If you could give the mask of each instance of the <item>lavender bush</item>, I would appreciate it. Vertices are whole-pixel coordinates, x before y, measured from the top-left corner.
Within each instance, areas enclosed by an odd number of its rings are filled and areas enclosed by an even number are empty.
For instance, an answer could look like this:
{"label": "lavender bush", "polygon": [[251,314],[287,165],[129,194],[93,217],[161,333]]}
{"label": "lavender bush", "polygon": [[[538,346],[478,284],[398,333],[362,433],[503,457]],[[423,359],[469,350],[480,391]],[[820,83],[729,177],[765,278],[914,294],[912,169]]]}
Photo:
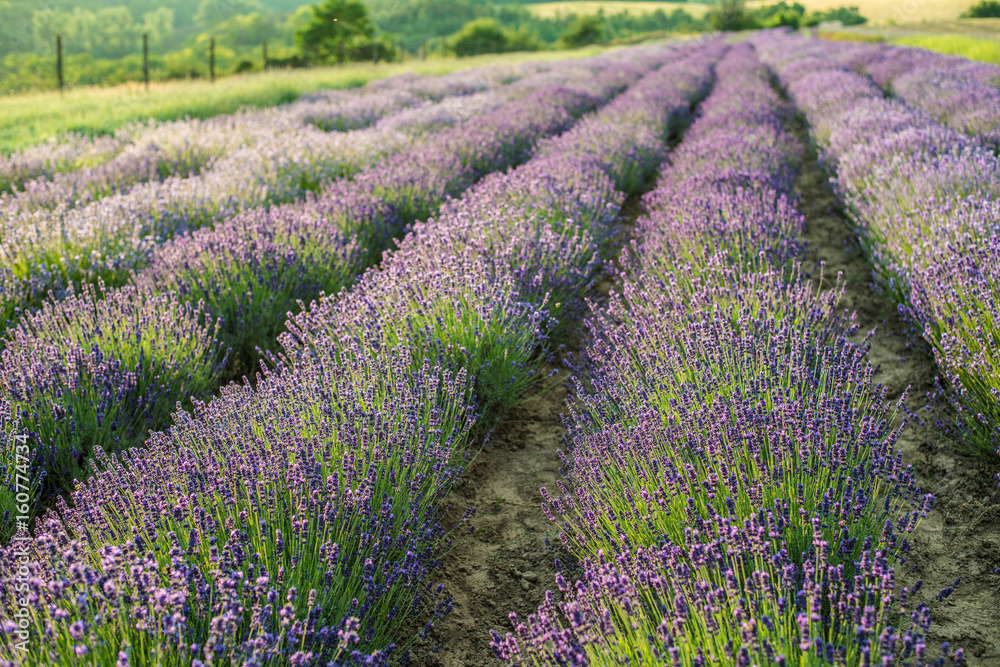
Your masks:
{"label": "lavender bush", "polygon": [[[590,318],[586,373],[577,378],[568,426],[567,485],[560,483],[561,497],[542,490],[546,511],[565,522],[564,545],[583,559],[581,579],[572,586],[559,574],[560,603],[553,594],[525,622],[512,615],[514,634],[492,636],[495,653],[509,664],[868,664],[873,660],[923,660],[927,650],[922,635],[929,621],[926,607],[907,608],[909,591],[896,589],[892,565],[907,548],[905,536],[929,509],[932,498],[921,496],[893,448],[895,436],[883,389],[873,383],[863,344],[849,341],[857,326],[837,308],[839,289],[818,295],[791,265],[802,220],[786,198],[801,147],[786,137],[775,143],[774,159],[758,160],[751,150],[762,127],[778,130],[787,114],[747,45],[735,47],[717,67],[719,80],[647,205],[652,211],[640,226],[640,239],[619,275],[622,290]],[[701,200],[729,201],[729,215],[715,216],[713,224],[691,224],[705,216]],[[703,150],[713,136],[747,161],[737,165],[725,150]],[[776,196],[757,199],[743,195],[744,188],[770,187]],[[789,244],[782,253],[760,252],[785,235]],[[897,623],[912,613],[912,629],[903,632]],[[688,202],[696,215],[682,215]],[[689,136],[697,148],[685,149]]]}
{"label": "lavender bush", "polygon": [[1000,148],[1000,90],[996,87],[1000,80],[1000,67],[990,63],[974,62],[961,57],[944,55],[923,49],[891,45],[854,44],[848,47],[830,51],[833,56],[852,69],[870,76],[880,85],[910,105],[926,112],[942,123],[974,137],[993,150]]}
{"label": "lavender bush", "polygon": [[[72,509],[63,503],[44,519],[33,543],[28,591],[34,647],[26,664],[65,664],[82,659],[100,664],[160,665],[241,664],[383,664],[403,658],[408,642],[451,606],[426,577],[437,565],[445,537],[436,505],[454,478],[474,412],[466,378],[424,365],[411,373],[405,350],[386,353],[345,367],[320,354],[292,373],[271,374],[256,390],[233,384],[208,405],[197,405],[193,413],[177,413],[175,426],[116,458],[97,450],[93,477],[74,492]],[[14,610],[15,560],[6,553],[0,566],[0,592],[6,609]],[[0,652],[8,661],[15,656],[13,627],[6,620]]]}
{"label": "lavender bush", "polygon": [[[394,238],[403,234],[406,225],[433,212],[447,197],[457,195],[485,173],[523,161],[537,138],[569,126],[580,113],[599,101],[583,91],[549,87],[439,135],[435,141],[402,153],[354,179],[334,184],[318,197],[301,204],[240,215],[214,229],[195,233],[159,248],[150,267],[138,276],[139,284],[149,284],[158,290],[177,290],[185,299],[205,301],[212,313],[223,319],[222,339],[235,350],[235,376],[253,370],[259,349],[272,349],[287,312],[297,310],[297,302],[311,300],[322,293],[335,294],[381,256]],[[618,86],[618,73],[611,73],[612,86]]]}
{"label": "lavender bush", "polygon": [[[435,76],[401,75],[371,82],[361,89],[320,91],[306,94],[293,103],[270,109],[248,109],[204,119],[188,119],[166,122],[134,123],[117,129],[113,136],[91,138],[73,134],[36,146],[26,148],[8,157],[0,158],[0,192],[16,192],[20,189],[48,188],[50,180],[68,173],[71,185],[87,187],[92,179],[110,186],[109,171],[117,174],[129,184],[144,180],[144,169],[130,175],[127,165],[138,160],[154,161],[158,157],[164,160],[161,172],[177,165],[173,173],[186,173],[198,170],[233,150],[258,142],[277,132],[312,124],[333,130],[346,131],[365,128],[381,119],[420,104],[496,88],[526,76],[548,71],[554,65],[547,63],[525,63],[513,66],[496,65]],[[69,198],[60,192],[62,200]]]}
{"label": "lavender bush", "polygon": [[9,455],[10,433],[27,434],[29,446],[37,453],[31,465],[45,474],[46,491],[72,488],[73,479],[84,476],[87,460],[97,446],[111,453],[143,442],[149,429],[164,426],[178,402],[193,396],[203,396],[213,390],[224,356],[214,338],[217,325],[208,321],[203,306],[182,305],[173,294],[157,295],[132,287],[110,292],[102,285],[89,288],[58,303],[49,302],[39,312],[26,315],[17,327],[8,332],[0,358],[0,398],[13,428],[5,431],[5,460]]}
{"label": "lavender bush", "polygon": [[[309,353],[318,340],[351,341],[361,350],[377,350],[402,344],[418,351],[414,358],[431,358],[436,364],[467,369],[476,379],[477,393],[487,415],[495,416],[537,380],[549,333],[555,326],[547,307],[562,308],[564,299],[576,301],[597,266],[587,226],[608,227],[621,200],[604,169],[629,158],[629,145],[642,145],[650,131],[662,133],[672,114],[668,105],[666,116],[650,111],[646,124],[637,123],[625,149],[604,144],[595,147],[574,129],[547,146],[545,153],[507,175],[487,179],[461,200],[444,209],[444,216],[422,225],[379,270],[367,273],[350,292],[321,300],[288,322],[290,332],[281,342],[290,353],[290,362]],[[639,83],[640,95],[629,92],[596,117],[609,124],[619,115],[635,115],[635,109],[621,100],[632,96],[638,105],[649,86]],[[700,88],[680,79],[666,99],[692,99]],[[700,67],[702,80],[706,78],[712,55],[707,54],[690,66]],[[552,147],[565,139],[568,148],[565,159],[553,157]],[[440,253],[446,244],[452,254]],[[647,78],[662,81],[655,73]]]}
{"label": "lavender bush", "polygon": [[[960,417],[959,439],[969,448],[980,453],[1000,452],[997,404],[998,387],[994,370],[1000,363],[990,340],[997,338],[990,306],[1000,300],[996,263],[991,261],[993,240],[1000,231],[995,202],[1000,191],[1000,161],[976,140],[939,124],[928,114],[941,115],[925,103],[920,112],[897,100],[886,100],[870,80],[849,72],[829,55],[843,49],[772,36],[759,39],[766,57],[776,65],[780,78],[811,122],[826,128],[816,135],[829,165],[836,171],[838,190],[861,233],[862,243],[886,285],[932,345],[938,365],[951,387],[950,397]],[[876,80],[883,83],[913,69],[914,76],[923,69],[907,53],[893,51],[885,58],[865,51],[860,61],[855,54],[841,59],[856,65],[869,61]],[[831,76],[855,92],[840,104],[827,100]],[[795,69],[794,60],[806,54],[813,64],[805,73]],[[985,84],[984,74],[976,85]]]}

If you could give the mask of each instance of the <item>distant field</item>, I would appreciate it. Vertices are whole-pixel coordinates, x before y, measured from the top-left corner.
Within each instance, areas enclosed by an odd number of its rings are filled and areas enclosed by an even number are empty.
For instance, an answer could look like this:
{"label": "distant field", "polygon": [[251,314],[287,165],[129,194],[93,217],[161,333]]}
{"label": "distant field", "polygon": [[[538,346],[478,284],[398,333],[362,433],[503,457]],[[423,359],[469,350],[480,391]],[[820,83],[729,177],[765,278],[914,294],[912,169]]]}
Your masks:
{"label": "distant field", "polygon": [[[797,0],[810,11],[819,10],[826,10],[846,5],[857,5],[862,15],[874,22],[894,21],[898,23],[909,23],[930,20],[940,20],[957,19],[960,13],[979,1],[977,0]],[[772,4],[774,0],[752,0],[746,4],[751,7]]]}
{"label": "distant field", "polygon": [[923,48],[942,53],[961,56],[978,61],[1000,64],[1000,19],[965,19],[961,20],[932,20],[874,27],[861,26],[821,33],[823,38],[851,41],[882,41]]}
{"label": "distant field", "polygon": [[962,56],[974,60],[1000,64],[1000,40],[963,35],[911,35],[892,39],[894,43],[924,48],[943,53]]}
{"label": "distant field", "polygon": [[678,2],[636,1],[623,0],[604,2],[587,0],[579,1],[566,0],[562,1],[527,5],[528,9],[537,16],[545,18],[573,13],[580,14],[595,14],[602,8],[607,15],[627,10],[635,14],[644,13],[651,13],[659,9],[668,14],[677,9],[683,9],[696,18],[703,16],[710,8],[707,4]]}
{"label": "distant field", "polygon": [[964,19],[929,21],[925,21],[918,23],[902,23],[892,27],[901,30],[913,30],[936,33],[965,34],[1000,35],[1000,18],[982,18],[980,19]]}
{"label": "distant field", "polygon": [[69,90],[62,96],[57,92],[41,92],[0,97],[0,154],[7,154],[24,146],[38,143],[70,131],[93,135],[106,134],[127,123],[151,118],[164,121],[190,116],[200,118],[234,112],[244,106],[267,107],[288,102],[311,90],[361,86],[368,81],[411,71],[433,75],[502,61],[506,63],[534,60],[553,60],[591,55],[602,50],[599,46],[579,50],[488,55],[459,59],[433,59],[395,64],[354,64],[346,66],[274,71],[226,77],[213,84],[205,80],[176,81],[151,84],[148,93],[137,83],[111,87],[85,87]]}
{"label": "distant field", "polygon": [[[957,19],[960,13],[979,0],[797,0],[809,10],[826,10],[846,5],[857,5],[864,16],[874,23],[893,21],[899,24],[927,21],[944,21]],[[603,9],[605,13],[614,13],[626,10],[635,13],[651,12],[660,9],[668,13],[680,8],[699,18],[711,9],[710,5],[700,3],[615,0],[608,2],[585,0],[577,1],[565,0],[563,1],[526,5],[536,16],[547,17],[568,13],[591,14]],[[776,0],[749,0],[748,6],[755,7],[772,4]]]}

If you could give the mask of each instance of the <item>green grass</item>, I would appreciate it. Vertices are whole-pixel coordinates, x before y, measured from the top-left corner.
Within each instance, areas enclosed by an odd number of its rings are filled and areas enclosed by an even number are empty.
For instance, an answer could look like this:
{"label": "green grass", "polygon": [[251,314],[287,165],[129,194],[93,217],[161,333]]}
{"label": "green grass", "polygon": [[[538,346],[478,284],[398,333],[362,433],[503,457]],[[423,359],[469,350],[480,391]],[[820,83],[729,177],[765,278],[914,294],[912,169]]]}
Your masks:
{"label": "green grass", "polygon": [[90,87],[72,89],[61,95],[57,92],[37,92],[0,98],[0,154],[8,154],[25,146],[38,143],[68,132],[79,132],[89,135],[107,134],[130,122],[152,119],[167,121],[186,117],[204,118],[236,111],[242,107],[267,107],[289,102],[306,92],[320,89],[357,87],[369,81],[412,71],[424,74],[441,74],[457,70],[503,62],[512,63],[536,60],[554,60],[592,55],[602,51],[601,46],[574,50],[488,55],[462,59],[444,58],[376,65],[366,63],[335,67],[273,71],[234,76],[219,80],[214,84],[204,80],[175,81],[151,84],[148,92],[138,83],[104,88]]}
{"label": "green grass", "polygon": [[942,53],[961,56],[978,61],[1000,64],[1000,40],[963,35],[909,35],[891,39],[894,43],[903,45],[919,47]]}
{"label": "green grass", "polygon": [[[956,30],[949,24],[936,25],[928,24],[930,28],[922,31],[907,27],[879,29],[863,27],[820,32],[821,38],[843,41],[872,42],[889,42],[895,44],[922,48],[941,53],[960,56],[977,61],[1000,64],[1000,39],[988,37],[989,32],[994,26],[981,27],[982,32],[975,34],[964,34]],[[960,22],[951,22],[957,26]],[[971,23],[967,21],[961,23]]]}

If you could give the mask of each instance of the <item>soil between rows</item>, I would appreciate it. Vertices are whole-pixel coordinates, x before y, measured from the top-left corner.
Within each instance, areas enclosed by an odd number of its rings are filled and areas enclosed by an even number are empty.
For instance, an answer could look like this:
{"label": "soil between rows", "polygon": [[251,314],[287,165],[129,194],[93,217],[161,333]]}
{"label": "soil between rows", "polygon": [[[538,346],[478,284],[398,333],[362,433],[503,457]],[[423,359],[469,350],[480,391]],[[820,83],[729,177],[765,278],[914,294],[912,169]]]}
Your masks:
{"label": "soil between rows", "polygon": [[[831,285],[841,271],[847,287],[841,306],[857,313],[862,334],[877,326],[879,330],[871,341],[870,362],[879,369],[875,379],[885,385],[892,405],[910,387],[907,406],[925,425],[901,412],[896,419],[908,422],[897,443],[905,462],[913,466],[922,491],[936,495],[934,510],[914,531],[909,562],[897,567],[898,585],[911,587],[921,579],[925,586],[917,600],[930,603],[933,619],[928,638],[928,657],[935,660],[942,642],[949,642],[952,650],[963,647],[969,667],[1000,667],[1000,576],[993,571],[1000,566],[1000,490],[992,479],[997,467],[958,452],[959,443],[949,442],[934,425],[936,420],[951,420],[950,410],[938,404],[927,410],[937,370],[929,345],[900,317],[893,299],[873,284],[873,267],[863,252],[831,188],[827,174],[812,156],[807,154],[797,185],[800,209],[807,219],[808,268],[818,277],[818,262],[824,261],[825,287]],[[961,581],[953,594],[942,602],[933,601],[939,592],[960,577]],[[797,127],[802,142],[809,142],[804,127]]]}
{"label": "soil between rows", "polygon": [[[509,614],[515,611],[521,620],[537,610],[548,590],[555,590],[555,559],[560,557],[557,523],[549,522],[541,508],[540,487],[552,488],[561,477],[558,450],[563,447],[564,429],[561,418],[567,396],[567,381],[571,375],[562,361],[578,354],[579,337],[568,345],[547,372],[559,370],[546,387],[534,393],[507,415],[445,502],[452,507],[450,519],[457,521],[467,507],[478,507],[472,521],[475,531],[458,539],[444,563],[440,579],[455,600],[455,610],[435,627],[430,638],[440,649],[415,661],[421,667],[473,667],[502,665],[489,648],[491,628],[503,635],[511,630]],[[641,211],[639,194],[624,201],[622,234],[614,245],[621,249]],[[604,279],[593,288],[597,295],[606,296],[613,283]],[[656,177],[647,184],[650,190]]]}
{"label": "soil between rows", "polygon": [[[819,284],[819,262],[825,262],[823,287],[830,288],[840,271],[847,287],[841,306],[857,313],[862,334],[878,326],[869,357],[893,404],[909,386],[908,411],[924,421],[923,426],[901,412],[896,419],[908,421],[897,444],[907,464],[913,465],[922,489],[937,496],[933,512],[916,529],[909,561],[896,569],[901,585],[910,586],[922,580],[925,586],[917,600],[930,603],[934,622],[930,629],[928,657],[936,658],[938,645],[948,641],[953,649],[963,647],[969,667],[1000,667],[1000,576],[993,571],[1000,566],[1000,492],[992,478],[996,467],[963,454],[934,427],[935,420],[951,418],[947,408],[939,404],[927,409],[937,370],[929,347],[899,315],[892,298],[874,285],[872,269],[848,223],[824,171],[811,152],[807,150],[797,183],[798,205],[807,220],[806,240],[809,245],[805,267]],[[447,499],[457,520],[466,507],[477,507],[474,533],[459,538],[445,561],[440,578],[455,601],[455,610],[435,627],[430,638],[440,649],[415,660],[422,667],[500,666],[489,647],[491,628],[504,635],[510,629],[509,614],[514,611],[522,619],[536,610],[547,590],[554,590],[555,560],[558,556],[557,524],[550,523],[541,510],[539,486],[552,486],[560,478],[558,454],[564,432],[560,417],[565,403],[567,371],[557,363],[559,381],[512,410]],[[622,212],[630,223],[640,214],[638,197],[632,197]],[[933,598],[960,577],[962,581],[952,595],[940,603]],[[801,124],[794,128],[804,145],[809,145],[807,130]],[[612,283],[602,282],[596,291],[606,294]]]}

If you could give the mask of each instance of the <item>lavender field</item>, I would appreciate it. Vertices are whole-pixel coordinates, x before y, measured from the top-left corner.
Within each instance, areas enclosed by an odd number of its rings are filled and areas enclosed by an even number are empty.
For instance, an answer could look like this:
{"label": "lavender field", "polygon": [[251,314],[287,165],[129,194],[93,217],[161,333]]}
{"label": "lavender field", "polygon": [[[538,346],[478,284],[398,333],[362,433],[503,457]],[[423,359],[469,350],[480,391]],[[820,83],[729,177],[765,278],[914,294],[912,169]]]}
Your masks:
{"label": "lavender field", "polygon": [[0,159],[0,665],[385,665],[1000,666],[1000,67],[905,47],[834,42],[766,31],[625,48],[583,59],[499,65],[436,76],[401,75],[354,90],[313,93],[287,105],[200,120],[134,124],[99,139],[74,134]]}

